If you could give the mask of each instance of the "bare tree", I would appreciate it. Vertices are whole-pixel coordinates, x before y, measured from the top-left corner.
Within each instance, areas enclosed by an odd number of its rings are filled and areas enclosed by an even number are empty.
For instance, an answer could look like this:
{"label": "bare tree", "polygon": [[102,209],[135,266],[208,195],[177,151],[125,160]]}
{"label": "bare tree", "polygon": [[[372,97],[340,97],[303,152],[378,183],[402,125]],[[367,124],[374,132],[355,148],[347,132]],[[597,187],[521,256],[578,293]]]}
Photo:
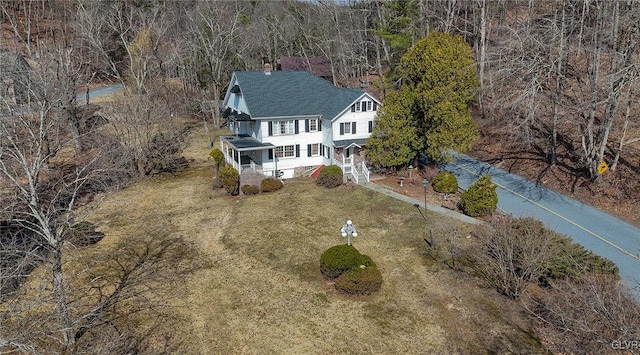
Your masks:
{"label": "bare tree", "polygon": [[627,136],[630,121],[632,120],[631,114],[631,110],[634,102],[637,102],[637,98],[633,92],[632,85],[629,85],[627,89],[626,100],[626,107],[623,121],[623,125],[619,140],[611,166],[611,171],[616,171],[619,160],[624,147],[627,145],[640,141],[640,136],[629,138]]}
{"label": "bare tree", "polygon": [[103,110],[109,121],[105,128],[105,134],[111,137],[122,147],[123,158],[131,162],[141,178],[155,171],[164,171],[166,164],[170,164],[179,152],[181,145],[180,128],[173,122],[170,107],[162,97],[143,95],[130,95],[118,102],[110,105]]}
{"label": "bare tree", "polygon": [[53,182],[51,178],[56,173],[52,159],[64,149],[65,143],[59,127],[60,122],[52,118],[51,107],[46,101],[41,101],[38,112],[34,115],[9,116],[0,118],[0,139],[2,146],[0,153],[0,171],[6,184],[15,192],[15,205],[3,212],[12,214],[10,218],[20,227],[33,233],[41,245],[46,248],[52,273],[52,288],[60,332],[65,344],[71,345],[74,340],[69,330],[71,325],[66,293],[66,283],[62,260],[63,246],[69,226],[73,225],[75,206],[84,184],[90,179],[93,172],[91,159],[84,164],[75,166],[72,171],[62,173],[63,180]]}
{"label": "bare tree", "polygon": [[160,73],[161,62],[158,57],[159,48],[172,22],[169,18],[165,18],[167,3],[163,2],[149,4],[149,6],[143,6],[139,4],[122,2],[111,2],[106,16],[107,24],[111,31],[118,36],[119,42],[125,50],[128,61],[128,78],[132,80],[135,93],[144,93],[148,91],[148,83],[150,79],[155,77]]}
{"label": "bare tree", "polygon": [[566,280],[552,283],[550,290],[542,290],[525,298],[523,304],[540,322],[540,329],[545,347],[555,353],[584,353],[586,348],[589,353],[609,353],[621,350],[637,350],[637,340],[640,336],[640,306],[631,291],[612,276],[589,273],[578,280]]}
{"label": "bare tree", "polygon": [[518,219],[496,224],[482,232],[479,236],[480,240],[480,246],[470,252],[473,258],[472,266],[477,274],[489,285],[508,297],[516,299],[522,295],[531,283],[537,281],[544,273],[547,267],[547,261],[557,252],[551,248],[553,241],[553,237],[550,232],[543,227],[541,223],[530,219]]}
{"label": "bare tree", "polygon": [[[213,107],[220,107],[221,92],[233,69],[230,65],[233,61],[232,58],[237,55],[238,51],[237,45],[239,33],[241,29],[240,21],[242,8],[230,2],[200,2],[193,9],[189,16],[190,20],[187,24],[190,36],[195,39],[193,43],[192,55],[196,56],[201,55],[206,65],[203,69],[208,75],[201,75],[202,82],[211,94],[213,101]],[[213,110],[213,118],[216,126],[220,126],[218,110]]]}

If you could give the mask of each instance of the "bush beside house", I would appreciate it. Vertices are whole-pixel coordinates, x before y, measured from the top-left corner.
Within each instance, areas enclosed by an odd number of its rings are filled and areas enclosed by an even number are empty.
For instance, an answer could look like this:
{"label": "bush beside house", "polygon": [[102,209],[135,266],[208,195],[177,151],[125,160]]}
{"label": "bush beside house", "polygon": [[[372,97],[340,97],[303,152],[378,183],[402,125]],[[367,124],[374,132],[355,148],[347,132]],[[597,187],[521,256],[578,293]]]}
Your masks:
{"label": "bush beside house", "polygon": [[238,171],[232,166],[228,165],[223,168],[220,173],[220,180],[227,193],[230,195],[239,195],[239,189],[240,179]]}
{"label": "bush beside house", "polygon": [[266,178],[261,181],[261,188],[262,192],[270,192],[278,190],[282,188],[283,187],[283,183],[279,179],[273,178]]}
{"label": "bush beside house", "polygon": [[343,184],[343,171],[339,166],[335,165],[330,165],[332,166],[327,166],[322,169],[318,175],[316,182],[317,185],[326,187],[331,188],[339,186]]}

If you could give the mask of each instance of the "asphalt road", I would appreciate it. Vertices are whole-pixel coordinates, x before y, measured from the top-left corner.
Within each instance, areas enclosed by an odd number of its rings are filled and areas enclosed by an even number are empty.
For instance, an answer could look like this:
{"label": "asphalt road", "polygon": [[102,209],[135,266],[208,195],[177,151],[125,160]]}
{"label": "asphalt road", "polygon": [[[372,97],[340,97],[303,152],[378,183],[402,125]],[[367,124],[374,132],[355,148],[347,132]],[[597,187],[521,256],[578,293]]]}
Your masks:
{"label": "asphalt road", "polygon": [[465,189],[481,175],[490,174],[493,182],[497,185],[498,208],[516,217],[532,217],[543,222],[550,229],[568,236],[589,250],[613,261],[619,266],[621,279],[630,287],[640,284],[640,229],[599,210],[516,175],[461,154],[454,162],[445,164],[441,167],[455,175],[461,188]]}
{"label": "asphalt road", "polygon": [[[95,98],[100,96],[109,94],[120,90],[125,87],[121,84],[115,84],[111,85],[105,86],[99,88],[93,89],[89,91],[89,98]],[[10,110],[6,110],[4,107],[0,106],[0,116],[7,116],[29,114],[27,113],[31,112],[28,108],[22,107]],[[86,101],[86,92],[82,92],[77,94],[76,95],[76,100],[78,103],[82,103]]]}
{"label": "asphalt road", "polygon": [[[120,90],[125,87],[121,84],[113,84],[115,85],[104,86],[99,88],[93,89],[89,91],[89,99],[94,98],[112,93]],[[76,95],[76,101],[79,103],[86,101],[86,92],[81,92]]]}

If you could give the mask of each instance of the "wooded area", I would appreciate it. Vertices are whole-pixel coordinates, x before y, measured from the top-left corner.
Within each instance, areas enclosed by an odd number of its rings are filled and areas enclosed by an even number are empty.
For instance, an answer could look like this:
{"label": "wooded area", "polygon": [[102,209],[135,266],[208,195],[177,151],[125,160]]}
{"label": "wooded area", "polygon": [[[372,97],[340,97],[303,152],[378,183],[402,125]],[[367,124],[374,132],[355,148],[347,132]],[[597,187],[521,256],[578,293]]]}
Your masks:
{"label": "wooded area", "polygon": [[24,0],[2,2],[3,29],[12,33],[11,39],[5,33],[4,48],[23,52],[30,58],[41,62],[48,57],[57,58],[58,76],[64,71],[67,97],[59,99],[67,105],[73,103],[73,92],[81,86],[104,81],[124,81],[136,94],[152,93],[172,79],[178,80],[196,99],[218,102],[232,70],[259,70],[266,61],[276,65],[282,57],[328,58],[336,85],[363,86],[382,97],[401,79],[395,68],[404,52],[433,30],[461,36],[471,47],[475,55],[480,83],[476,118],[506,128],[502,133],[520,144],[534,147],[549,164],[569,164],[577,172],[583,171],[593,180],[601,179],[596,167],[605,160],[614,172],[621,162],[632,161],[625,153],[640,137],[635,119],[638,45],[638,3],[631,1],[556,1],[552,2],[516,1],[420,1],[416,0],[335,2],[328,0],[313,3],[290,1],[216,1],[212,2],[116,1],[78,3]]}
{"label": "wooded area", "polygon": [[[408,50],[435,31],[457,36],[471,49],[479,87],[470,103],[470,113],[484,140],[498,141],[514,153],[531,152],[548,167],[558,166],[575,181],[580,177],[615,191],[612,198],[632,203],[640,201],[640,123],[638,119],[640,14],[639,1],[589,0],[526,1],[486,0],[292,1],[168,1],[146,0],[90,1],[1,0],[0,5],[0,209],[3,273],[0,283],[0,298],[17,301],[5,305],[8,324],[0,345],[27,352],[35,350],[33,338],[62,334],[57,340],[62,351],[89,349],[95,344],[81,342],[92,328],[130,316],[119,307],[133,300],[144,301],[133,313],[163,314],[148,292],[168,293],[160,280],[175,280],[192,271],[192,266],[181,266],[170,275],[162,271],[176,255],[196,254],[189,245],[140,240],[145,253],[131,256],[116,248],[105,266],[88,260],[81,280],[68,281],[75,270],[64,270],[68,243],[85,243],[96,234],[78,213],[78,206],[93,196],[128,181],[161,172],[172,172],[185,163],[179,156],[186,128],[175,117],[195,117],[206,125],[222,125],[218,108],[233,70],[261,70],[266,62],[277,68],[282,57],[327,58],[334,85],[363,88],[381,99],[399,97],[413,71],[399,65],[404,54],[420,56]],[[45,261],[51,268],[49,293],[43,291],[40,299],[21,299],[19,286],[33,269]],[[80,95],[91,87],[108,83],[123,83],[127,94],[118,104],[103,106]],[[389,166],[406,166],[426,145],[419,143]],[[102,334],[102,342],[113,336],[118,340],[109,346],[142,346],[128,338],[118,338],[115,331]],[[109,283],[90,278],[107,268]],[[422,126],[427,127],[444,107],[436,107]],[[435,129],[425,139],[444,139]],[[73,287],[87,280],[88,293]],[[609,172],[602,170],[605,161]]]}

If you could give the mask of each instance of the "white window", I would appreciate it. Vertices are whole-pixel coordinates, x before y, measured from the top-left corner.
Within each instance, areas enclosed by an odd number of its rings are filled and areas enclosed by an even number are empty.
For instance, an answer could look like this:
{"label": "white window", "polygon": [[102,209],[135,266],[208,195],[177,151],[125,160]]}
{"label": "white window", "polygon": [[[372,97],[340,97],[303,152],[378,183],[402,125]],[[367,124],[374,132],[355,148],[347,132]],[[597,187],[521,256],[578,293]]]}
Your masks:
{"label": "white window", "polygon": [[273,135],[284,135],[295,134],[295,125],[294,120],[291,120],[287,121],[274,121],[273,124]]}
{"label": "white window", "polygon": [[371,111],[372,109],[372,101],[367,101],[367,111]]}
{"label": "white window", "polygon": [[340,130],[339,134],[341,135],[350,134],[356,134],[356,122],[347,122],[343,123],[340,123]]}
{"label": "white window", "polygon": [[320,154],[320,144],[318,143],[316,144],[312,144],[310,145],[311,151],[311,156],[319,156]]}
{"label": "white window", "polygon": [[309,130],[310,132],[314,132],[318,131],[318,120],[316,119],[310,119],[309,122]]}
{"label": "white window", "polygon": [[286,145],[288,146],[283,146],[275,147],[275,153],[276,157],[280,158],[293,157],[295,156],[295,146],[293,145]]}

